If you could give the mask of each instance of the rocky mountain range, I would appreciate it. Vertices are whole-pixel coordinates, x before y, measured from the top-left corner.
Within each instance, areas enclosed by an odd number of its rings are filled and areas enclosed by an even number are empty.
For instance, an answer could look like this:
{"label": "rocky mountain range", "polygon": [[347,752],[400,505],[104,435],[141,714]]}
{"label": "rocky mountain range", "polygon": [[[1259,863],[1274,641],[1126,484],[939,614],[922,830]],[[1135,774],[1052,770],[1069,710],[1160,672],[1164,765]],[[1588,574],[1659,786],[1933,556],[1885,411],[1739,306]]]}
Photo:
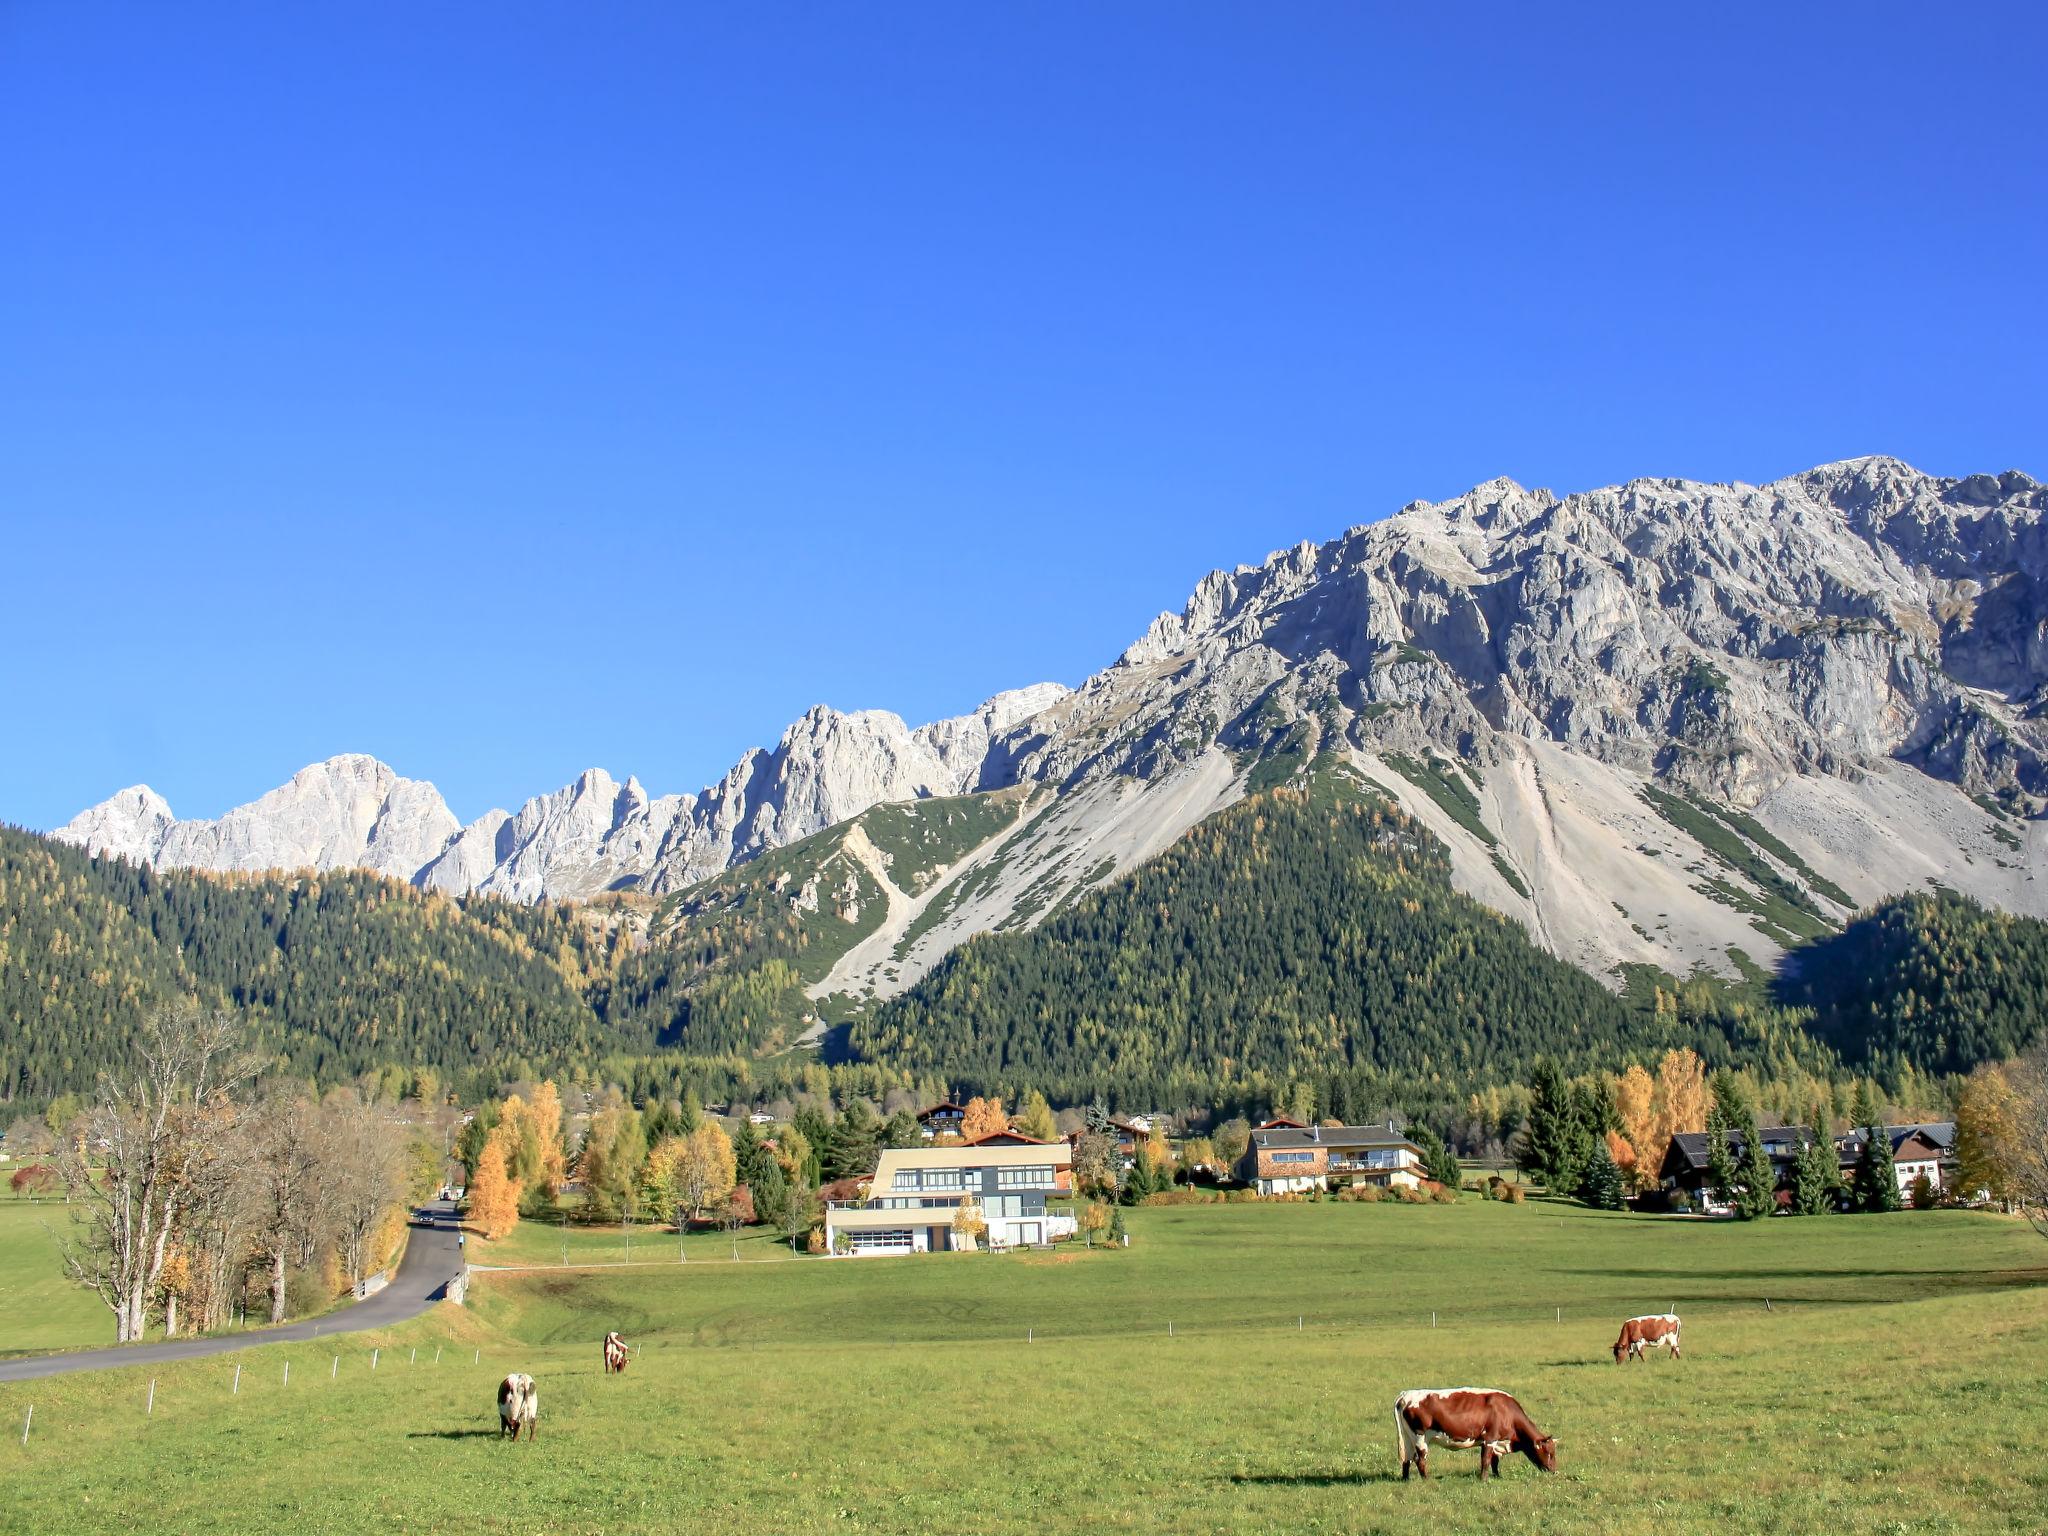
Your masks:
{"label": "rocky mountain range", "polygon": [[[1448,844],[1457,885],[1523,923],[1552,951],[1603,974],[1624,962],[1733,971],[1838,924],[1852,909],[1904,888],[1944,884],[2011,910],[2048,914],[2048,887],[2036,878],[2048,846],[2048,492],[2022,473],[1934,478],[1892,459],[1866,457],[1754,487],[1650,479],[1562,498],[1501,480],[1202,581],[1181,614],[1163,615],[1115,662],[1072,691],[1051,683],[997,695],[971,714],[912,729],[892,713],[816,708],[699,794],[657,796],[594,768],[567,787],[461,827],[434,790],[366,757],[336,757],[216,821],[181,821],[145,786],[122,791],[59,830],[61,839],[155,863],[217,870],[362,865],[434,888],[565,899],[624,889],[666,896],[883,806],[1010,790],[998,834],[898,882],[865,833],[830,840],[887,898],[816,992],[886,994],[907,985],[969,933],[1032,922],[1079,890],[1142,862],[1203,817],[1317,757],[1340,754]],[[790,899],[817,899],[818,882],[790,878]]]}

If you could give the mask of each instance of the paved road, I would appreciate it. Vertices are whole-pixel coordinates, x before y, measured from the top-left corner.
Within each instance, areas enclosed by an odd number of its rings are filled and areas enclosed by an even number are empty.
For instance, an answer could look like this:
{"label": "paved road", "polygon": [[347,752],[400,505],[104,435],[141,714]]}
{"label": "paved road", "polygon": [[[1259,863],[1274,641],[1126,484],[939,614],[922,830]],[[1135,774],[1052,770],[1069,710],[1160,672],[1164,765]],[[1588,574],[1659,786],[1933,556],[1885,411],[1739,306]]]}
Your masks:
{"label": "paved road", "polygon": [[245,1332],[189,1339],[152,1342],[60,1354],[0,1360],[0,1382],[21,1381],[62,1374],[140,1364],[156,1364],[225,1353],[262,1344],[305,1341],[396,1324],[420,1315],[439,1299],[448,1281],[461,1271],[462,1260],[452,1206],[439,1204],[418,1211],[402,1262],[390,1284],[376,1295],[310,1321]]}

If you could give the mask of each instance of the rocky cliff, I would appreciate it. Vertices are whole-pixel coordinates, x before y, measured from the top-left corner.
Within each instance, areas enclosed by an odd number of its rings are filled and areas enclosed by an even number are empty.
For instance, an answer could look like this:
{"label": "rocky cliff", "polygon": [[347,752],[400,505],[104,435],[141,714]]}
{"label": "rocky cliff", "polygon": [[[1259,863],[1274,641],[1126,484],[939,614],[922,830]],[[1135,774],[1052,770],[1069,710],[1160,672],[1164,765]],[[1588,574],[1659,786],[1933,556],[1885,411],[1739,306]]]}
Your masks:
{"label": "rocky cliff", "polygon": [[2024,474],[1937,479],[1890,459],[1868,457],[1756,487],[1650,480],[1564,497],[1501,480],[1202,581],[1181,614],[1161,616],[1119,659],[1072,692],[1050,684],[997,696],[972,714],[913,729],[889,713],[814,709],[699,795],[654,797],[595,769],[568,787],[458,829],[433,791],[364,758],[335,759],[217,822],[175,822],[161,799],[138,787],[84,813],[58,835],[160,862],[226,868],[361,862],[436,886],[537,898],[625,888],[671,893],[881,804],[1021,786],[1036,790],[1016,830],[902,901],[821,988],[885,992],[906,985],[969,932],[1032,921],[1079,889],[1154,854],[1189,824],[1321,754],[1343,755],[1447,842],[1458,885],[1523,922],[1554,951],[1600,972],[1626,962],[1729,970],[1835,926],[1853,908],[1905,887],[1945,884],[2014,910],[2048,912],[2042,810],[2048,779],[2048,492]]}

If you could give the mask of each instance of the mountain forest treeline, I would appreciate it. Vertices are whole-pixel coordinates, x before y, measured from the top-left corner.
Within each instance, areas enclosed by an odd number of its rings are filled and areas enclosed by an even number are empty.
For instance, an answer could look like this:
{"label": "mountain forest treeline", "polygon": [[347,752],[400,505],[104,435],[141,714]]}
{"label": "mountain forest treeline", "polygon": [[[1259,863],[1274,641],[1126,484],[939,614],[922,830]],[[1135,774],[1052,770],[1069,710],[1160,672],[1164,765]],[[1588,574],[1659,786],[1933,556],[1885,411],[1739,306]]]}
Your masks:
{"label": "mountain forest treeline", "polygon": [[[972,939],[902,996],[839,1020],[804,995],[843,936],[791,908],[781,869],[745,865],[655,909],[618,897],[577,905],[447,896],[360,871],[225,876],[151,869],[0,827],[0,1102],[33,1108],[89,1090],[151,1008],[180,999],[235,1009],[272,1069],[322,1087],[385,1072],[472,1101],[518,1079],[616,1083],[637,1103],[694,1097],[705,1103],[955,1092],[1241,1113],[1289,1103],[1350,1115],[1385,1106],[1443,1115],[1489,1088],[1527,1082],[1539,1058],[1570,1072],[1618,1071],[1679,1048],[1772,1082],[1954,1074],[2019,1053],[2044,1034],[2048,925],[1945,894],[1896,898],[1799,952],[1776,987],[1642,973],[1618,991],[1539,948],[1520,925],[1453,891],[1443,845],[1341,766],[1320,760],[1197,826],[1148,864],[1069,903],[1033,930]],[[828,1058],[789,1046],[807,1008],[828,1013]]]}

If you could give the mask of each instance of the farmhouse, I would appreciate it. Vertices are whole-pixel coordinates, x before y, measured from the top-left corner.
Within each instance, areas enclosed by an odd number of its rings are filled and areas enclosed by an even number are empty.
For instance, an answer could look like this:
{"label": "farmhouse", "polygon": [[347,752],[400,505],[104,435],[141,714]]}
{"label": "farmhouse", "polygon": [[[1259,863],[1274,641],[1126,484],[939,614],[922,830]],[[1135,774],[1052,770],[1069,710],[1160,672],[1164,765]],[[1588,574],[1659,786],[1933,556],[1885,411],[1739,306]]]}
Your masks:
{"label": "farmhouse", "polygon": [[1049,1208],[1048,1200],[1072,1194],[1071,1149],[1063,1142],[1041,1143],[1013,1132],[1002,1132],[969,1144],[883,1150],[865,1201],[829,1202],[825,1214],[827,1245],[836,1253],[844,1246],[857,1255],[940,1251],[972,1245],[953,1232],[954,1215],[964,1206],[973,1206],[987,1225],[987,1241],[992,1249],[1038,1245],[1075,1232],[1074,1215]]}
{"label": "farmhouse", "polygon": [[944,1135],[959,1135],[965,1120],[966,1109],[959,1104],[948,1101],[927,1107],[916,1116],[923,1138],[928,1141]]}
{"label": "farmhouse", "polygon": [[[1916,1180],[1924,1175],[1937,1192],[1950,1188],[1955,1129],[1952,1121],[1886,1126],[1884,1132],[1891,1144],[1898,1188],[1902,1197],[1909,1196]],[[1845,1180],[1859,1162],[1868,1129],[1859,1128],[1837,1140],[1838,1156]]]}
{"label": "farmhouse", "polygon": [[1252,1132],[1237,1175],[1261,1194],[1294,1193],[1351,1184],[1419,1187],[1425,1178],[1421,1148],[1398,1133],[1390,1123],[1383,1126],[1263,1126]]}
{"label": "farmhouse", "polygon": [[[1696,1209],[1708,1214],[1731,1214],[1734,1205],[1709,1182],[1710,1144],[1708,1136],[1704,1132],[1674,1134],[1659,1173],[1660,1185],[1667,1194],[1684,1193]],[[1811,1128],[1801,1126],[1763,1127],[1758,1134],[1773,1169],[1780,1204],[1787,1203],[1793,1174],[1801,1150],[1812,1140]],[[1744,1137],[1731,1131],[1728,1140],[1730,1151],[1738,1163],[1746,1155]]]}

